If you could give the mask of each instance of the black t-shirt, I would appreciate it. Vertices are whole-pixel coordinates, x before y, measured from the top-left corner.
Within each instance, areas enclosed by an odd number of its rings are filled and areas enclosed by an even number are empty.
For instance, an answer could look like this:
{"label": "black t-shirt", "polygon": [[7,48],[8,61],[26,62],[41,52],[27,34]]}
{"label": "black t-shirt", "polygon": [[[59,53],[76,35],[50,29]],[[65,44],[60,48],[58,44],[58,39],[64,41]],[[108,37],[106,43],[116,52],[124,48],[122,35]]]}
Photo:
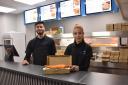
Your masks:
{"label": "black t-shirt", "polygon": [[92,56],[92,50],[91,46],[87,44],[83,41],[81,43],[77,44],[76,43],[76,42],[73,43],[69,45],[68,46],[66,49],[64,54],[67,55],[71,55],[72,57],[72,64],[74,65],[78,65],[80,70],[83,71],[87,71],[90,63],[90,60]]}
{"label": "black t-shirt", "polygon": [[29,42],[26,49],[26,55],[24,59],[30,61],[31,54],[33,57],[33,64],[40,65],[46,65],[47,63],[47,56],[50,55],[55,55],[56,51],[56,49],[55,45],[54,40],[46,36],[45,36],[41,39],[37,38],[37,37],[29,41]]}

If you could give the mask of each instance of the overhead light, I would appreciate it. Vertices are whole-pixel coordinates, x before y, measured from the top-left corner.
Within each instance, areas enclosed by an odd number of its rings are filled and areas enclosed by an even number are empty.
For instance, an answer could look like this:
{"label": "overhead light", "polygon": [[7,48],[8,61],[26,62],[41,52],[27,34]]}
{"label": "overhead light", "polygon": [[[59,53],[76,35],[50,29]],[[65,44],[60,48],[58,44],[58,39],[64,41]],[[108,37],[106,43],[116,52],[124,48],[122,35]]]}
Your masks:
{"label": "overhead light", "polygon": [[0,6],[0,12],[8,13],[16,10],[16,9],[6,7]]}
{"label": "overhead light", "polygon": [[47,0],[13,0],[15,1],[26,4],[31,5],[32,5],[42,2]]}
{"label": "overhead light", "polygon": [[92,32],[92,36],[97,36],[102,37],[106,36],[104,37],[110,36],[110,32]]}

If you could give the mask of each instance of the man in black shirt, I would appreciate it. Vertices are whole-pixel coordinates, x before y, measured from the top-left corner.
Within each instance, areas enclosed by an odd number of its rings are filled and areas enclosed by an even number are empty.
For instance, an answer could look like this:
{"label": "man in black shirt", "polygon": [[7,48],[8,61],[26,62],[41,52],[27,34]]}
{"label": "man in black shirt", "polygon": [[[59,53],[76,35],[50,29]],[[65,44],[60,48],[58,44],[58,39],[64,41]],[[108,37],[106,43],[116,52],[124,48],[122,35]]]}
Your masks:
{"label": "man in black shirt", "polygon": [[34,39],[30,40],[27,46],[26,51],[26,55],[23,61],[22,60],[22,64],[29,64],[30,62],[30,58],[32,55],[33,59],[33,64],[39,65],[43,65],[42,66],[47,64],[47,56],[50,55],[55,55],[56,51],[56,49],[55,44],[53,39],[48,37],[49,36],[46,36],[44,32],[45,32],[45,29],[44,22],[37,22],[36,24],[35,22],[35,27],[37,35]]}
{"label": "man in black shirt", "polygon": [[68,46],[66,49],[64,54],[67,55],[71,55],[72,57],[72,64],[74,65],[72,69],[76,70],[76,66],[78,68],[79,66],[79,70],[82,71],[87,71],[90,63],[90,60],[92,56],[92,50],[91,46],[86,43],[85,44],[84,38],[84,34],[83,27],[77,24],[76,24],[73,31],[74,41],[75,42],[69,45]]}

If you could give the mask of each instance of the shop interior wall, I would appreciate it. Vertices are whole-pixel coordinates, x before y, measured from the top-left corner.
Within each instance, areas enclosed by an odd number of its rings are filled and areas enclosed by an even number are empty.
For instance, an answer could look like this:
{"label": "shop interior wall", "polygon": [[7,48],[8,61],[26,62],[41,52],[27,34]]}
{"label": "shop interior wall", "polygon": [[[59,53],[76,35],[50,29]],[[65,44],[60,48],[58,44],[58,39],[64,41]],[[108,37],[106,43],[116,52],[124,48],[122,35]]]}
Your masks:
{"label": "shop interior wall", "polygon": [[[46,27],[47,29],[45,30],[49,30],[51,27],[56,26],[63,26],[64,28],[64,32],[67,33],[71,33],[75,24],[79,24],[83,26],[84,27],[84,31],[85,33],[88,32],[101,31],[105,31],[106,29],[106,24],[117,23],[128,22],[124,20],[123,19],[119,11],[118,13],[104,13],[94,14],[86,16],[81,16],[66,18],[60,20],[56,20],[46,21]],[[35,34],[34,24],[27,24],[25,30],[26,28],[26,40],[27,42],[36,35]]]}
{"label": "shop interior wall", "polygon": [[[14,31],[17,29],[17,23],[16,25],[17,19],[17,15],[15,14],[8,14],[0,13],[0,45],[4,44],[3,43],[2,37],[3,33],[7,32]],[[4,50],[3,46],[0,46],[0,60],[3,60],[4,52],[4,51],[3,48]]]}
{"label": "shop interior wall", "polygon": [[[101,31],[105,31],[106,25],[106,24],[117,23],[124,22],[128,22],[124,20],[123,20],[121,15],[120,12],[116,13],[106,13],[108,12],[104,13],[94,14],[86,16],[81,16],[66,18],[59,20],[51,20],[46,22],[46,27],[48,31],[52,26],[63,26],[64,28],[64,32],[67,33],[71,33],[75,24],[79,24],[83,26],[84,27],[84,31],[86,32]],[[27,44],[29,40],[33,38],[35,35],[35,31],[33,22],[32,24],[29,24],[25,25],[24,22],[24,18],[23,13],[19,14],[6,14],[0,13],[0,32],[4,32],[13,31],[22,32],[26,33],[26,44]]]}
{"label": "shop interior wall", "polygon": [[0,13],[0,32],[4,32],[2,33],[10,31],[15,31],[17,28],[17,23],[16,25],[17,19],[17,14],[8,14]]}
{"label": "shop interior wall", "polygon": [[[8,14],[4,13],[0,13],[0,45],[3,45],[4,44],[3,39],[4,33],[10,32],[8,33],[14,32],[12,33],[17,32],[21,32],[25,33],[25,25],[20,23],[24,21],[20,19],[20,20],[19,22],[19,18],[18,14],[10,14],[6,13]],[[4,46],[0,46],[0,60],[3,60],[5,55],[5,51]],[[19,46],[17,48],[15,45],[16,49],[20,49],[18,48],[22,49],[21,48],[25,49],[25,47],[26,46],[22,45],[26,43],[24,41],[25,39],[25,37],[23,41],[21,36],[20,38],[19,36],[19,40],[20,40],[22,41],[17,41],[20,42],[24,42],[24,43],[20,43],[19,42]],[[24,25],[24,28],[23,29],[21,28],[20,27],[21,24],[23,28]],[[24,49],[23,52],[20,52],[20,54],[24,52],[26,51]],[[19,35],[13,36],[18,38],[17,36],[18,36]],[[15,41],[14,38],[13,41]],[[12,36],[11,34],[10,36]]]}

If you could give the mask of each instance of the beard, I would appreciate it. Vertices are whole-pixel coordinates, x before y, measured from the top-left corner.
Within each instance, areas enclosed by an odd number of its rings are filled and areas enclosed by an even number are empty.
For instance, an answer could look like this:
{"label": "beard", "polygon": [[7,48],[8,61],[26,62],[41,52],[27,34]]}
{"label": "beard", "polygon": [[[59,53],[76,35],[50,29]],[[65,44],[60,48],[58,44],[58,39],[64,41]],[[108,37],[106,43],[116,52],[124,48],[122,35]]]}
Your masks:
{"label": "beard", "polygon": [[36,31],[38,35],[43,35],[44,34],[44,30],[38,30]]}

